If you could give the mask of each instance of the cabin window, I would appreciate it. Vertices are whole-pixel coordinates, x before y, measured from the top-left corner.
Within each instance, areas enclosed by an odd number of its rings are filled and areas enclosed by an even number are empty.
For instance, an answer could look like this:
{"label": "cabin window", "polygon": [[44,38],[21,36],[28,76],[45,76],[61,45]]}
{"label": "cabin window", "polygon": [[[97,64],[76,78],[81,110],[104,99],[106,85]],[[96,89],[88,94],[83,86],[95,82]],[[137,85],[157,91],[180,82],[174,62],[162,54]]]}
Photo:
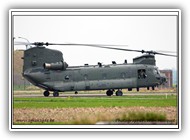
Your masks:
{"label": "cabin window", "polygon": [[66,75],[65,78],[65,80],[69,80],[69,75]]}
{"label": "cabin window", "polygon": [[144,69],[139,69],[138,72],[138,79],[145,79],[147,77],[146,72],[146,70]]}

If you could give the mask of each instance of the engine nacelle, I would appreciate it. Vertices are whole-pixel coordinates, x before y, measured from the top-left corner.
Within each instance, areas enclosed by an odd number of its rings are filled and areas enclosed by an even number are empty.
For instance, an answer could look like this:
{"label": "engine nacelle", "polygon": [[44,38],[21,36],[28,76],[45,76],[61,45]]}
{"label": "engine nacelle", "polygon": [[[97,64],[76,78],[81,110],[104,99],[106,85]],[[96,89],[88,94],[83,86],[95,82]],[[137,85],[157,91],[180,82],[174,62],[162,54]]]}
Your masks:
{"label": "engine nacelle", "polygon": [[66,62],[64,62],[60,61],[62,62],[50,63],[44,63],[43,66],[45,69],[54,70],[67,70],[65,69],[69,66],[68,65]]}

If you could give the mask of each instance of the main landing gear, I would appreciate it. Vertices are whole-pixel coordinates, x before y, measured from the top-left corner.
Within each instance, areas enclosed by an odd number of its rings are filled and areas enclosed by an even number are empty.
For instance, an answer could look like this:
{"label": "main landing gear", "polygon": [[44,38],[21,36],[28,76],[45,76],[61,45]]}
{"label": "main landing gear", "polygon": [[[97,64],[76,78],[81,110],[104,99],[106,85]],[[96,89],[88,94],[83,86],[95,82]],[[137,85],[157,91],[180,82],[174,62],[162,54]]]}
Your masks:
{"label": "main landing gear", "polygon": [[48,90],[47,90],[45,91],[44,91],[43,95],[46,97],[48,97],[50,94]]}
{"label": "main landing gear", "polygon": [[[45,90],[43,94],[46,98],[47,97],[51,94],[50,93],[47,89],[46,92]],[[54,91],[53,94],[54,97],[58,97],[59,96],[59,92],[58,91]]]}
{"label": "main landing gear", "polygon": [[[114,92],[114,90],[110,89],[106,91],[106,95],[108,96],[112,96]],[[115,94],[117,95],[115,96],[122,96],[123,94],[123,92],[119,89],[118,89]]]}
{"label": "main landing gear", "polygon": [[58,91],[54,91],[53,94],[54,97],[58,97],[59,96],[59,92]]}
{"label": "main landing gear", "polygon": [[123,94],[123,92],[122,91],[118,89],[116,92],[116,96],[122,96]]}
{"label": "main landing gear", "polygon": [[107,93],[106,91],[107,96],[112,96],[113,94],[113,90],[109,89],[108,91],[107,89]]}

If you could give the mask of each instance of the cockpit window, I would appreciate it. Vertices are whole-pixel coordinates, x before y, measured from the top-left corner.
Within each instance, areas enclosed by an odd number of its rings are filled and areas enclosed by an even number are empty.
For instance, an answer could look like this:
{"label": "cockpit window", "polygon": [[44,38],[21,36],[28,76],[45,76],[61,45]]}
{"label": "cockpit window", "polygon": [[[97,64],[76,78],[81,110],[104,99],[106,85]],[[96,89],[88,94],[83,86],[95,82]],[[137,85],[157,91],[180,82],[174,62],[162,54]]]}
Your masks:
{"label": "cockpit window", "polygon": [[155,70],[154,68],[154,73],[157,74],[161,75],[160,74],[160,71],[156,68]]}

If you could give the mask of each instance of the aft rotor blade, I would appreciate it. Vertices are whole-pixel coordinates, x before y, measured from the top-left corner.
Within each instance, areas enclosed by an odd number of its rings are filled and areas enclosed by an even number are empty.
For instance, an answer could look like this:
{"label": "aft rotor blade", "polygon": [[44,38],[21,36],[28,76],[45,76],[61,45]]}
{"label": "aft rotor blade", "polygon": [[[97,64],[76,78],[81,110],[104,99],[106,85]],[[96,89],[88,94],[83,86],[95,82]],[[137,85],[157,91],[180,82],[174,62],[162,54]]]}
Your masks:
{"label": "aft rotor blade", "polygon": [[[112,47],[105,47],[108,46],[121,46],[119,45],[106,45],[92,44],[76,44],[72,43],[64,44],[52,43],[48,43],[48,45],[66,45],[70,46],[68,45],[73,46],[86,46],[91,47],[102,48],[116,50],[127,51],[142,52],[143,54],[144,50],[137,50],[127,49]],[[124,46],[123,44],[122,46]]]}
{"label": "aft rotor blade", "polygon": [[33,43],[23,42],[14,42],[14,45],[33,45]]}

